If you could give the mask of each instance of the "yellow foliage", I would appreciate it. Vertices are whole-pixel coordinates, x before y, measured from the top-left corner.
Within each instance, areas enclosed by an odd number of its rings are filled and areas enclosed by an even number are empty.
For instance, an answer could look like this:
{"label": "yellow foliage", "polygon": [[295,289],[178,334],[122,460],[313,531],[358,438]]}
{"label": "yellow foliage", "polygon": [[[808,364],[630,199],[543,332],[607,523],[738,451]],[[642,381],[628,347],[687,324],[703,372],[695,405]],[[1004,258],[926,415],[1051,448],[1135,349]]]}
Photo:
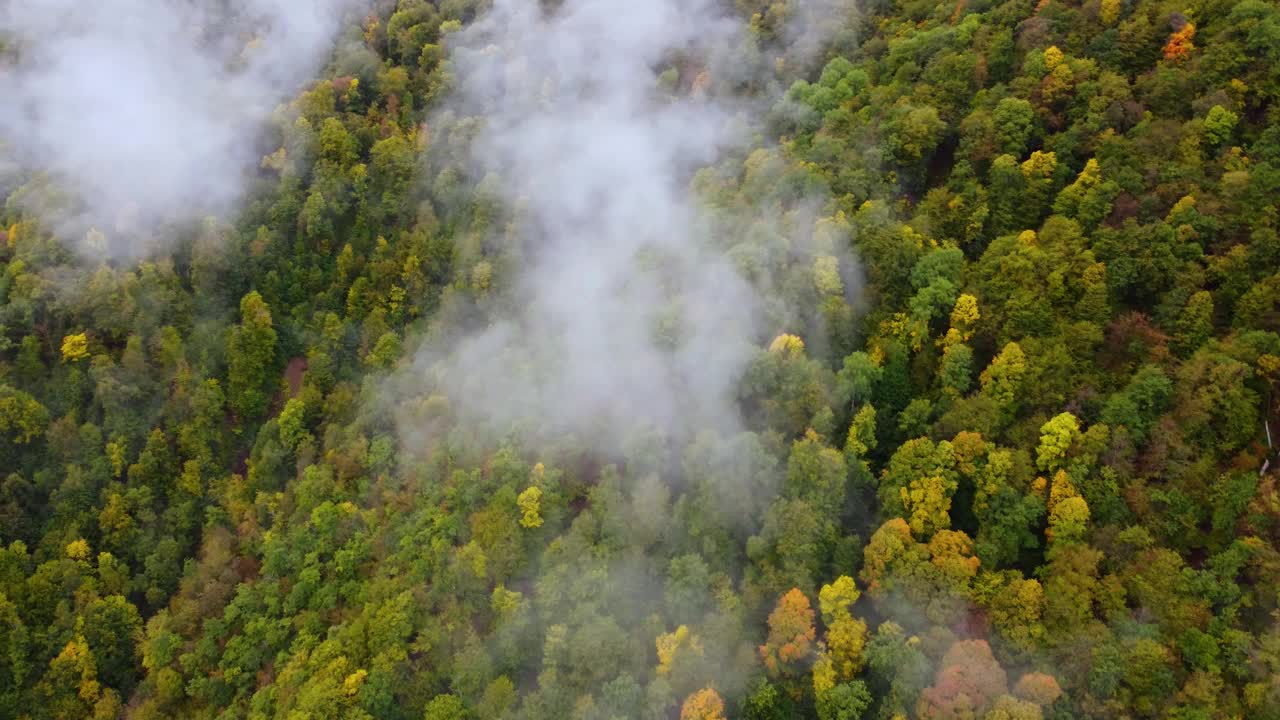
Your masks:
{"label": "yellow foliage", "polygon": [[1044,58],[1046,69],[1051,72],[1063,62],[1064,58],[1063,52],[1055,46],[1051,46],[1044,51]]}
{"label": "yellow foliage", "polygon": [[1043,494],[1048,484],[1048,480],[1042,476],[1038,476],[1031,484],[1030,487],[1033,492],[1037,494]]}
{"label": "yellow foliage", "polygon": [[470,568],[476,578],[486,578],[487,568],[487,557],[483,549],[473,540],[457,550],[459,561]]}
{"label": "yellow foliage", "polygon": [[977,298],[970,294],[960,294],[955,303],[950,318],[951,328],[959,332],[962,341],[967,341],[972,337],[974,326],[981,317],[978,306]]}
{"label": "yellow foliage", "polygon": [[87,334],[82,332],[77,334],[68,335],[63,338],[61,349],[62,356],[64,361],[72,361],[84,358],[89,355]]}
{"label": "yellow foliage", "polygon": [[1041,621],[1045,603],[1043,587],[1037,579],[1010,578],[992,597],[986,609],[992,624],[1007,641],[1020,648],[1033,648],[1044,635],[1045,630]]}
{"label": "yellow foliage", "polygon": [[662,676],[667,675],[671,669],[677,653],[682,648],[686,648],[700,657],[703,652],[700,638],[690,632],[686,625],[680,625],[674,632],[661,634],[656,638],[655,644],[659,661],[657,673]]}
{"label": "yellow foliage", "polygon": [[[875,432],[876,416],[876,411],[873,405],[866,403],[859,409],[850,425],[846,440],[845,451],[847,457],[851,454],[857,458],[865,456],[876,444]],[[857,460],[864,463],[865,461]]]}
{"label": "yellow foliage", "polygon": [[491,608],[499,618],[503,618],[508,617],[518,609],[523,599],[523,594],[517,591],[508,590],[505,585],[499,584],[493,591],[491,595]]}
{"label": "yellow foliage", "polygon": [[1273,381],[1280,379],[1280,357],[1268,353],[1258,356],[1257,363],[1260,373]]}
{"label": "yellow foliage", "polygon": [[352,98],[356,97],[359,91],[360,82],[359,78],[352,78],[343,97],[344,102],[351,102]]}
{"label": "yellow foliage", "polygon": [[407,296],[406,290],[398,285],[393,285],[390,290],[388,296],[388,307],[393,312],[397,310],[403,303]]}
{"label": "yellow foliage", "polygon": [[849,617],[849,608],[861,595],[853,579],[846,575],[841,575],[833,583],[823,585],[819,593],[819,605],[824,620],[829,623],[834,623],[840,618]]}
{"label": "yellow foliage", "polygon": [[1079,493],[1065,471],[1060,470],[1055,474],[1050,488],[1050,492],[1047,505],[1047,509],[1050,513],[1060,501],[1073,497],[1078,497]]}
{"label": "yellow foliage", "polygon": [[769,348],[769,352],[778,354],[782,354],[791,357],[799,357],[804,354],[805,346],[803,341],[796,335],[784,333],[776,337],[771,343]]}
{"label": "yellow foliage", "polygon": [[368,673],[366,669],[359,669],[345,678],[343,684],[343,692],[346,697],[354,697],[359,691]]}
{"label": "yellow foliage", "polygon": [[363,36],[366,42],[371,45],[373,44],[380,28],[380,23],[377,14],[370,13],[365,19]]}
{"label": "yellow foliage", "polygon": [[1078,495],[1064,499],[1053,508],[1049,515],[1049,527],[1046,531],[1046,537],[1051,541],[1074,541],[1080,539],[1086,530],[1090,516],[1090,512],[1086,501]]}
{"label": "yellow foliage", "polygon": [[1037,150],[1031,153],[1028,159],[1021,164],[1020,168],[1024,177],[1029,181],[1049,179],[1056,169],[1056,152],[1045,152]]}
{"label": "yellow foliage", "polygon": [[994,705],[990,711],[985,715],[985,720],[1043,720],[1043,713],[1038,706],[1010,695],[1005,694],[996,698]]}
{"label": "yellow foliage", "polygon": [[1192,195],[1185,195],[1174,204],[1166,216],[1167,221],[1181,214],[1196,208],[1196,198]]}
{"label": "yellow foliage", "polygon": [[[922,338],[927,335],[928,329],[924,322],[914,318],[906,313],[898,312],[880,323],[880,332],[882,336],[894,338],[901,342],[906,344],[914,351],[919,351],[922,346]],[[884,358],[882,350],[879,355],[871,354],[878,366]]]}
{"label": "yellow foliage", "polygon": [[869,593],[874,598],[880,599],[882,589],[881,580],[886,577],[895,558],[905,553],[915,545],[910,528],[902,518],[896,517],[884,522],[873,534],[864,551],[864,565],[861,575]]}
{"label": "yellow foliage", "polygon": [[909,514],[908,523],[914,534],[923,537],[928,537],[938,530],[948,528],[950,524],[949,512],[951,504],[951,498],[947,491],[947,481],[942,477],[936,475],[912,481],[909,486],[900,489],[900,497]]}
{"label": "yellow foliage", "polygon": [[[203,493],[202,484],[199,468],[199,462],[193,460],[189,460],[184,463],[183,470],[177,481],[177,488],[194,497],[201,497]],[[119,475],[118,469],[115,475]]]}
{"label": "yellow foliage", "polygon": [[1104,24],[1109,26],[1115,23],[1119,16],[1121,9],[1121,0],[1101,0],[1100,9],[1100,18]]}
{"label": "yellow foliage", "polygon": [[540,502],[542,495],[541,489],[535,485],[528,488],[519,495],[517,499],[518,506],[522,513],[520,521],[521,526],[528,529],[534,529],[539,527],[544,523],[540,515]]}
{"label": "yellow foliage", "polygon": [[870,344],[870,348],[867,352],[867,356],[871,358],[873,364],[880,368],[884,365],[884,347],[877,341],[873,340]]}
{"label": "yellow foliage", "polygon": [[106,444],[105,448],[106,454],[111,464],[113,472],[113,477],[120,477],[124,471],[126,459],[124,446],[122,442],[111,441]]}
{"label": "yellow foliage", "polygon": [[118,694],[115,690],[109,688],[105,688],[94,704],[91,720],[115,720],[122,716],[123,710],[120,698]]}
{"label": "yellow foliage", "polygon": [[1090,158],[1073,183],[1071,187],[1077,189],[1082,192],[1095,187],[1101,183],[1102,179],[1100,167],[1096,159]]}
{"label": "yellow foliage", "polygon": [[1037,448],[1037,464],[1042,470],[1051,471],[1062,467],[1066,463],[1069,453],[1080,437],[1079,421],[1069,411],[1059,414],[1042,425],[1040,443]]}
{"label": "yellow foliage", "polygon": [[271,153],[263,156],[260,163],[260,168],[273,170],[281,174],[288,166],[288,156],[286,148],[281,147]]}
{"label": "yellow foliage", "polygon": [[687,626],[681,624],[675,632],[661,634],[655,640],[656,651],[659,661],[657,672],[660,676],[669,674],[675,653],[687,632]]}
{"label": "yellow foliage", "polygon": [[50,663],[50,674],[55,676],[63,673],[79,675],[78,695],[85,703],[94,703],[98,700],[101,687],[96,677],[96,665],[94,657],[83,635],[78,635],[66,644],[61,652]]}
{"label": "yellow foliage", "polygon": [[1272,684],[1274,683],[1253,682],[1246,685],[1243,692],[1245,706],[1254,709],[1259,708],[1265,700]]}
{"label": "yellow foliage", "polygon": [[850,232],[850,224],[842,209],[833,216],[821,218],[815,222],[813,240],[816,252],[829,253],[841,243],[846,241]]}
{"label": "yellow foliage", "polygon": [[852,680],[863,669],[867,630],[867,626],[864,621],[847,614],[839,618],[829,627],[826,638],[832,666],[837,677],[842,681]]}
{"label": "yellow foliage", "polygon": [[947,576],[956,579],[964,579],[974,577],[980,565],[980,560],[973,553],[973,542],[963,531],[941,530],[928,542],[928,548],[932,556],[930,562]]}
{"label": "yellow foliage", "polygon": [[70,543],[65,547],[65,551],[68,558],[77,561],[87,561],[90,555],[90,547],[88,543],[85,539],[81,538]]}
{"label": "yellow foliage", "polygon": [[1068,63],[1063,62],[1054,67],[1042,83],[1041,94],[1043,102],[1050,104],[1055,103],[1068,97],[1074,89],[1075,84],[1073,71]]}
{"label": "yellow foliage", "polygon": [[812,676],[815,695],[820,698],[836,686],[836,673],[831,658],[825,653],[821,653],[813,665]]}

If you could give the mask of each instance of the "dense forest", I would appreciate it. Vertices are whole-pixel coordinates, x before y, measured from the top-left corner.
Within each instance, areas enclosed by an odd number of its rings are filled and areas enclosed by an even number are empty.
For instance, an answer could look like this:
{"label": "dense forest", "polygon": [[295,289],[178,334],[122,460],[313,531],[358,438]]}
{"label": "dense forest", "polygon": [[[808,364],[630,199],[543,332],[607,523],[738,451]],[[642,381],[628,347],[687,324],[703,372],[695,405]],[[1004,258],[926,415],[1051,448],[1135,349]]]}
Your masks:
{"label": "dense forest", "polygon": [[[241,718],[829,720],[1280,719],[1280,469],[1272,447],[1280,373],[1280,6],[1267,0],[777,0],[380,0],[348,4],[323,58],[253,127],[163,182],[202,172],[229,148],[253,154],[230,193],[197,215],[100,219],[94,197],[126,202],[128,182],[105,193],[31,161],[21,123],[0,124],[0,718]],[[49,38],[8,24],[24,9],[0,8],[0,74],[20,75]],[[212,125],[199,108],[171,120],[195,147]],[[273,42],[267,31],[231,35],[236,51]]]}

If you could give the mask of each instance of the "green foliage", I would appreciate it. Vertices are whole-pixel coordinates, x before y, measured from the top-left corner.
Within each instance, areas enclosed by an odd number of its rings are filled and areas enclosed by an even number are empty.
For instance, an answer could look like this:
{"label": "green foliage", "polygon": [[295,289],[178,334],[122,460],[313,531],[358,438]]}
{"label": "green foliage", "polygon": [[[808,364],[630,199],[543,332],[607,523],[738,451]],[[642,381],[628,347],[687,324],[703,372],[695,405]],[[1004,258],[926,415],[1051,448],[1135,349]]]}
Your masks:
{"label": "green foliage", "polygon": [[427,705],[422,720],[466,720],[467,717],[463,703],[454,695],[447,694],[435,696]]}
{"label": "green foliage", "polygon": [[1037,464],[1040,469],[1051,472],[1059,469],[1065,464],[1068,454],[1080,436],[1079,423],[1072,413],[1061,413],[1045,423],[1040,429],[1040,441],[1037,451]]}
{"label": "green foliage", "polygon": [[[406,720],[708,717],[782,718],[1280,718],[1275,407],[1280,371],[1280,123],[1280,10],[1260,0],[1173,7],[1150,0],[1092,3],[868,3],[851,19],[787,2],[737,2],[747,34],[716,63],[678,51],[653,68],[654,103],[683,103],[691,93],[743,94],[745,141],[709,168],[690,168],[689,206],[705,214],[708,245],[763,294],[751,355],[714,427],[630,428],[641,441],[624,453],[557,427],[482,427],[424,358],[476,328],[501,326],[520,297],[519,273],[540,255],[525,233],[530,197],[505,197],[501,179],[473,177],[467,146],[491,118],[459,116],[440,102],[457,83],[459,35],[486,7],[472,0],[399,0],[353,16],[325,74],[280,108],[262,134],[266,155],[241,215],[174,230],[173,252],[98,267],[73,257],[55,222],[35,216],[30,194],[48,178],[17,172],[0,216],[0,718],[340,717]],[[786,47],[798,27],[833,29],[814,54]],[[678,349],[678,323],[663,323],[665,349]],[[704,277],[669,277],[675,297]],[[509,357],[514,379],[539,358]]]}
{"label": "green foliage", "polygon": [[1211,147],[1220,145],[1229,140],[1238,123],[1239,119],[1235,113],[1219,105],[1214,105],[1207,114],[1204,121],[1204,127],[1205,139]]}
{"label": "green foliage", "polygon": [[3,432],[7,441],[19,445],[28,444],[44,433],[49,421],[49,414],[46,408],[30,394],[5,385],[0,385],[0,432]]}
{"label": "green foliage", "polygon": [[231,329],[227,335],[226,351],[228,359],[227,375],[229,392],[228,399],[231,408],[247,420],[255,418],[264,413],[271,398],[276,381],[275,377],[277,334],[273,327],[271,313],[261,295],[255,291],[244,296],[240,303],[241,324]]}
{"label": "green foliage", "polygon": [[849,683],[840,683],[817,699],[817,713],[820,720],[860,720],[872,703],[872,696],[865,683],[859,679]]}

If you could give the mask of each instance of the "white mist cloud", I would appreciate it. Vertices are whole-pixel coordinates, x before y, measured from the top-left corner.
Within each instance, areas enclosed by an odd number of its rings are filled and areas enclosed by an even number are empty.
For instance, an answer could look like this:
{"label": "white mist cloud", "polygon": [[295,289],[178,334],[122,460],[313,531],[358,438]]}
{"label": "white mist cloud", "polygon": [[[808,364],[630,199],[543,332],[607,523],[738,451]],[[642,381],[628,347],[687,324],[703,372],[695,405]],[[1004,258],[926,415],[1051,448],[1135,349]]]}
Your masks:
{"label": "white mist cloud", "polygon": [[787,16],[783,32],[787,54],[802,65],[808,65],[818,59],[825,46],[829,43],[839,45],[852,42],[856,35],[855,28],[859,9],[856,0],[804,0],[792,4],[791,13]]}
{"label": "white mist cloud", "polygon": [[259,158],[258,140],[265,116],[313,74],[329,52],[348,0],[94,0],[0,0],[0,29],[17,62],[0,68],[0,139],[23,166],[50,172],[55,185],[80,198],[79,209],[51,208],[45,220],[72,237],[94,226],[107,233],[113,255],[135,256],[145,251],[139,238],[155,225],[234,209]]}
{"label": "white mist cloud", "polygon": [[458,90],[450,105],[458,115],[483,116],[486,124],[473,143],[475,160],[522,209],[518,228],[522,266],[515,271],[517,309],[513,316],[440,352],[439,347],[425,347],[419,369],[437,373],[456,410],[472,419],[534,422],[544,429],[577,433],[615,449],[630,429],[649,425],[673,434],[699,427],[734,429],[733,389],[752,352],[759,297],[712,242],[687,185],[694,169],[716,160],[727,146],[739,142],[734,103],[709,91],[669,96],[658,88],[657,74],[679,52],[687,67],[709,63],[739,40],[743,26],[718,12],[715,2],[567,0],[551,13],[529,0],[497,0],[491,10],[453,44]]}

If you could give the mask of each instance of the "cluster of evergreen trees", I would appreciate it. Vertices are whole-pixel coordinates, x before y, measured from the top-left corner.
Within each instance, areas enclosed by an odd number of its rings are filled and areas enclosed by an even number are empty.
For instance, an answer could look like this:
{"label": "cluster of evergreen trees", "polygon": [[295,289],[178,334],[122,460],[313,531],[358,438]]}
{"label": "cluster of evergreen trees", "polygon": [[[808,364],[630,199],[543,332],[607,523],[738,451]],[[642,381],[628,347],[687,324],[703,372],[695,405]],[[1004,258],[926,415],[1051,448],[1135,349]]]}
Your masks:
{"label": "cluster of evergreen trees", "polygon": [[[740,385],[743,432],[670,437],[639,427],[622,458],[601,455],[588,437],[497,441],[469,430],[443,391],[387,399],[386,383],[433,328],[478,325],[501,316],[514,263],[501,229],[512,213],[460,159],[477,118],[425,123],[450,89],[449,37],[484,10],[471,0],[399,0],[348,33],[372,53],[346,53],[276,117],[276,140],[243,216],[178,229],[173,251],[136,264],[85,261],[26,207],[19,187],[0,216],[0,718],[582,718],[782,719],[1280,718],[1280,493],[1269,432],[1280,362],[1280,7],[1261,0],[989,0],[870,2],[861,7],[857,44],[842,38],[776,101],[764,146],[701,171],[689,186],[713,217],[762,219],[734,229],[729,255],[748,273],[767,273],[801,322],[763,343]],[[827,258],[797,266],[779,243],[816,188],[831,199],[818,221],[862,260],[864,307],[855,315]],[[792,7],[738,0],[761,53],[771,47]],[[676,69],[675,92],[697,84]]]}

